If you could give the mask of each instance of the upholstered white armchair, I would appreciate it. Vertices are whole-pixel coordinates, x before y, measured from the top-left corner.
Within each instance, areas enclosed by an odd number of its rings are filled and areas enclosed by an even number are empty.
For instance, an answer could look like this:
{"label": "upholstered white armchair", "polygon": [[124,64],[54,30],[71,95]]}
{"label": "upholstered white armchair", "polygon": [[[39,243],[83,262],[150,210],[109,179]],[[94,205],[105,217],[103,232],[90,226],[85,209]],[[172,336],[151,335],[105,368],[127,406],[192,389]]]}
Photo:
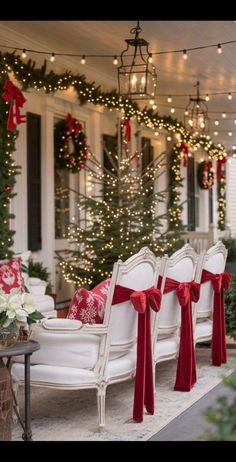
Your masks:
{"label": "upholstered white armchair", "polygon": [[[148,248],[142,248],[140,252],[128,259],[125,263],[118,261],[114,266],[107,299],[103,324],[82,325],[81,321],[66,319],[58,319],[44,320],[40,326],[34,326],[32,339],[37,340],[40,344],[40,350],[34,353],[31,360],[31,385],[63,389],[82,389],[93,388],[97,390],[97,401],[100,427],[105,427],[105,405],[106,389],[108,385],[133,378],[136,370],[136,353],[138,313],[129,299],[113,305],[113,297],[117,285],[137,291],[142,291],[151,287],[156,286],[160,262]],[[22,383],[24,379],[24,367],[22,363],[15,362],[12,367],[13,376]]]}

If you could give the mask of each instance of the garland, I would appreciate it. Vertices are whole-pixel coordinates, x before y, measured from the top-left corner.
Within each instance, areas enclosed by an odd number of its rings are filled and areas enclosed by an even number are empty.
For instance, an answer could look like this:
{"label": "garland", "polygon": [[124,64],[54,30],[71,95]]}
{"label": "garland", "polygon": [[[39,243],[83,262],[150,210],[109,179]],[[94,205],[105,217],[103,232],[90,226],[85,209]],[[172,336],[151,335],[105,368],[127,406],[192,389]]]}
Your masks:
{"label": "garland", "polygon": [[[88,102],[105,106],[110,110],[117,110],[124,113],[124,119],[136,118],[137,122],[153,129],[164,129],[171,133],[176,133],[180,135],[181,142],[185,143],[189,143],[191,147],[202,147],[210,158],[215,159],[221,159],[224,153],[224,147],[221,145],[214,146],[209,136],[202,136],[198,139],[194,138],[189,134],[181,123],[169,116],[165,116],[161,117],[151,109],[144,108],[142,112],[136,102],[120,97],[115,90],[106,93],[101,91],[99,86],[95,87],[94,82],[88,83],[84,75],[74,75],[68,71],[61,74],[56,74],[53,70],[46,74],[46,60],[41,68],[35,68],[35,61],[29,60],[25,63],[15,52],[11,53],[0,53],[0,89],[2,94],[5,81],[9,79],[8,74],[12,72],[17,80],[21,83],[23,92],[31,88],[38,90],[43,89],[46,94],[62,90],[66,90],[71,86],[73,87],[81,104]],[[17,136],[17,132],[12,132],[12,136],[7,132],[8,110],[8,103],[2,101],[0,107],[2,107],[0,116],[1,120],[2,162],[7,165],[7,174],[0,172],[0,184],[7,185],[8,192],[4,188],[0,193],[0,210],[7,210],[8,205],[10,198],[8,185],[12,188],[15,182],[16,169],[12,160],[12,154],[15,149],[15,140]],[[3,256],[8,256],[12,252],[8,249],[13,245],[12,236],[14,232],[9,229],[9,220],[10,216],[9,213],[3,216],[4,228],[4,233],[2,226],[0,236],[2,252]],[[219,210],[221,225],[225,222],[225,203],[221,200],[220,211]],[[169,207],[172,209],[174,204],[178,209],[178,202],[174,192],[172,196],[173,204]],[[175,152],[177,155],[179,148],[179,143],[177,143]],[[220,193],[222,195],[223,184]],[[15,218],[12,214],[10,218]],[[173,220],[173,213],[171,217]]]}
{"label": "garland", "polygon": [[214,182],[214,172],[212,166],[212,162],[210,161],[204,161],[200,163],[199,162],[197,174],[198,182],[198,183],[201,189],[209,189],[213,186]]}
{"label": "garland", "polygon": [[82,130],[82,126],[79,121],[73,118],[68,114],[66,120],[61,120],[56,123],[54,131],[54,143],[55,161],[55,165],[57,169],[63,169],[67,168],[73,173],[77,172],[84,167],[88,155],[87,151],[88,149],[86,143],[86,136]]}

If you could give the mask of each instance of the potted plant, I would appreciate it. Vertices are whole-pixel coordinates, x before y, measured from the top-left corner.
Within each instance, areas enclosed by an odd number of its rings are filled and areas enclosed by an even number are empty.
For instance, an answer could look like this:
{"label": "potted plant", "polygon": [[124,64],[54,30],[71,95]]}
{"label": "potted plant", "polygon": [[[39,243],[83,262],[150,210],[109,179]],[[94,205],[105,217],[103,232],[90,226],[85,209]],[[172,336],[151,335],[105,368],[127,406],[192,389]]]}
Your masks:
{"label": "potted plant", "polygon": [[13,345],[17,342],[20,329],[25,327],[42,319],[43,319],[43,315],[37,310],[32,296],[26,292],[22,293],[19,288],[12,288],[9,293],[7,293],[0,289],[0,349]]}
{"label": "potted plant", "polygon": [[30,279],[31,278],[38,278],[46,282],[47,283],[46,290],[46,294],[52,294],[52,285],[50,279],[50,273],[49,273],[47,268],[45,266],[44,267],[42,262],[37,262],[31,258],[29,259],[29,263],[28,270]]}

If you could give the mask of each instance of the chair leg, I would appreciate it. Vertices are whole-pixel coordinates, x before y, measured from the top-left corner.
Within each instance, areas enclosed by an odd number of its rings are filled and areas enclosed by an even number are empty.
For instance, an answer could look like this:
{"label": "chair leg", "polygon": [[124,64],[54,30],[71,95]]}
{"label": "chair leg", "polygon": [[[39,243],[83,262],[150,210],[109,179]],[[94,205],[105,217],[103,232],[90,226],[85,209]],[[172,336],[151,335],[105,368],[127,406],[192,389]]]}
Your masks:
{"label": "chair leg", "polygon": [[156,380],[156,364],[153,364],[153,384],[154,396],[156,393],[156,386],[155,382]]}
{"label": "chair leg", "polygon": [[97,402],[98,410],[99,424],[99,428],[104,428],[105,426],[105,406],[106,392],[107,384],[103,382],[103,384],[102,382],[97,390]]}

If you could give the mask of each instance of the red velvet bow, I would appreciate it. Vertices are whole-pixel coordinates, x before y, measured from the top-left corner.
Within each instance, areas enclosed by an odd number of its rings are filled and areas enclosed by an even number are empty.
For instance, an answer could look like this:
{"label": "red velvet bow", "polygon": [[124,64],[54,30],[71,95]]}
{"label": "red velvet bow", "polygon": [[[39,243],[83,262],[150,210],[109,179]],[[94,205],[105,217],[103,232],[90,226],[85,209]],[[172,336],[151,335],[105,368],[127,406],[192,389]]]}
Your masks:
{"label": "red velvet bow", "polygon": [[124,124],[123,124],[125,128],[125,132],[124,137],[126,141],[130,142],[131,138],[131,126],[130,121],[129,119],[125,119]]}
{"label": "red velvet bow", "polygon": [[82,128],[82,126],[79,121],[72,117],[70,113],[68,113],[66,118],[68,123],[68,130],[70,134],[70,136],[73,131],[75,132],[75,136],[78,136],[79,133]]}
{"label": "red velvet bow", "polygon": [[161,302],[161,294],[160,290],[153,287],[142,291],[136,291],[132,289],[118,285],[116,285],[115,288],[112,304],[116,304],[130,300],[138,314],[138,328],[137,351],[136,373],[133,412],[133,419],[138,422],[143,422],[143,412],[144,404],[149,413],[154,414],[154,392],[152,360],[151,330],[150,323],[150,306],[155,312],[159,311]]}
{"label": "red velvet bow", "polygon": [[228,289],[230,285],[231,281],[231,276],[229,272],[224,272],[219,274],[215,274],[210,272],[204,269],[202,273],[201,283],[211,281],[214,292],[213,322],[212,343],[212,364],[216,366],[221,366],[222,363],[226,363],[227,359],[226,350],[226,337],[225,318],[224,295],[224,290]]}
{"label": "red velvet bow", "polygon": [[189,148],[188,144],[183,142],[180,147],[181,151],[183,154],[183,166],[186,167],[188,166],[188,158]]}
{"label": "red velvet bow", "polygon": [[[10,102],[11,100],[11,105],[9,111],[7,127],[8,131],[12,131],[16,130],[16,124],[19,124],[27,122],[26,121],[25,115],[21,115],[20,113],[20,109],[25,104],[26,100],[23,95],[19,88],[14,85],[9,79],[5,83],[4,87],[4,91],[2,95],[4,100]],[[14,120],[14,116],[15,118],[15,123]],[[14,111],[14,107],[15,105],[15,109]]]}
{"label": "red velvet bow", "polygon": [[220,181],[222,177],[222,167],[226,164],[227,160],[227,158],[225,157],[221,158],[223,159],[218,159],[217,162],[217,180]]}
{"label": "red velvet bow", "polygon": [[200,285],[194,281],[188,282],[180,282],[170,278],[166,278],[164,293],[175,291],[181,306],[181,328],[179,352],[176,379],[174,389],[180,391],[190,391],[193,386],[196,382],[196,367],[194,346],[193,339],[192,314],[191,307],[191,301],[197,302],[200,295]]}

